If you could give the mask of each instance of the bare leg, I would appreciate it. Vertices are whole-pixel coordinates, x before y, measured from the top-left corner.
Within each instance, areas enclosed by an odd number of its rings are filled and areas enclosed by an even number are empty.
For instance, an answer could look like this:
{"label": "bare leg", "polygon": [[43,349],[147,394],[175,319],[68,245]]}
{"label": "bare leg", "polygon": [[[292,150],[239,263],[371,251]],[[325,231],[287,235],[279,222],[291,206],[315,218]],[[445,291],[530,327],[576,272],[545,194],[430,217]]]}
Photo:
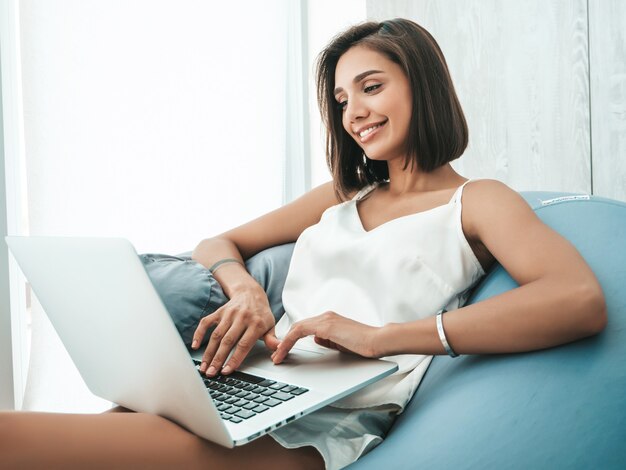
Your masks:
{"label": "bare leg", "polygon": [[277,470],[282,468],[289,469],[323,468],[323,461],[319,453],[311,447],[289,450],[282,447],[267,435],[242,447],[227,449],[199,438],[166,419],[150,414],[126,412],[119,408],[107,413],[92,415],[23,412],[0,412],[0,469],[53,469],[84,468],[95,469],[170,469],[174,468],[195,469],[243,469],[248,468]]}

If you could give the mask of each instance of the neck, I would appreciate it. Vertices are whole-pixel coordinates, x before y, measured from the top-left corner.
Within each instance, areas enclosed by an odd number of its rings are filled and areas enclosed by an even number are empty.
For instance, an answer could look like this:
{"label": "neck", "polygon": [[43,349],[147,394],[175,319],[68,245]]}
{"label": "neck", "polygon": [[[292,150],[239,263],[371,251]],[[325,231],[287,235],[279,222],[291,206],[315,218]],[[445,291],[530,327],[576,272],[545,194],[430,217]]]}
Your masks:
{"label": "neck", "polygon": [[388,190],[390,194],[400,195],[417,192],[423,192],[440,190],[460,186],[466,180],[453,169],[450,164],[446,164],[430,172],[424,172],[414,167],[412,171],[410,167],[404,170],[402,161],[393,160],[388,162],[389,176],[390,180]]}

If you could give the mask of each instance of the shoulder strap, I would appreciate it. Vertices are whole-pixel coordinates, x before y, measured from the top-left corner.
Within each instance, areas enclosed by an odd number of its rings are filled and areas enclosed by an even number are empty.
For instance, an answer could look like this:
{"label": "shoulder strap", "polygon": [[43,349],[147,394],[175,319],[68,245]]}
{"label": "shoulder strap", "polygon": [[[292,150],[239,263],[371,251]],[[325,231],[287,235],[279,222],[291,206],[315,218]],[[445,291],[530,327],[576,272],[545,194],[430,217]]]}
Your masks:
{"label": "shoulder strap", "polygon": [[374,183],[370,185],[365,187],[358,192],[352,199],[352,201],[359,201],[373,190],[378,186],[378,183]]}
{"label": "shoulder strap", "polygon": [[461,199],[464,187],[471,181],[473,180],[469,179],[459,187],[457,189],[453,195],[450,201],[452,203],[456,203],[460,201]]}

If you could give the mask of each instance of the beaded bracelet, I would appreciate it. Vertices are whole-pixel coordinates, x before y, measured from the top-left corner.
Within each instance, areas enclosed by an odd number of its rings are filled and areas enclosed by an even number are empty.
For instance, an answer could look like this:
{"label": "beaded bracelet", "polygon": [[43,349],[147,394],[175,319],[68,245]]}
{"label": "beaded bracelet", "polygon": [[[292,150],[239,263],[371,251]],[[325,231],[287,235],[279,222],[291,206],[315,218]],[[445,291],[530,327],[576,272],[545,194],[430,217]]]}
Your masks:
{"label": "beaded bracelet", "polygon": [[442,318],[443,313],[447,312],[447,309],[442,309],[437,312],[436,317],[437,330],[439,335],[440,340],[447,354],[453,358],[459,356],[454,351],[449,344],[445,335],[445,332],[443,327]]}

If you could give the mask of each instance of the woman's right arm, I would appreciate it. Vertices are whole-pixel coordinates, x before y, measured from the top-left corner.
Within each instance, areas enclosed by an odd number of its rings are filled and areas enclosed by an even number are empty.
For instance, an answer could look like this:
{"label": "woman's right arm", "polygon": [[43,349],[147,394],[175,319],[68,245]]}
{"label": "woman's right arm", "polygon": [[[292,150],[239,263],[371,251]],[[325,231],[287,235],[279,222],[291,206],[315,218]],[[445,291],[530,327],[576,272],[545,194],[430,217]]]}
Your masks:
{"label": "woman's right arm", "polygon": [[[333,186],[330,182],[317,187],[289,204],[227,232],[199,243],[192,255],[193,259],[208,268],[220,260],[230,258],[238,260],[242,263],[225,263],[215,270],[214,277],[220,284],[229,300],[224,306],[202,319],[194,335],[192,348],[197,349],[209,328],[216,325],[203,356],[201,370],[211,376],[221,372],[227,374],[238,367],[252,348],[257,339],[263,337],[266,344],[270,349],[275,349],[278,343],[273,334],[274,320],[265,291],[246,270],[243,263],[247,259],[266,248],[295,241],[304,230],[319,221],[322,214],[327,208],[340,202],[335,195]],[[222,370],[224,362],[233,349],[233,354]]]}

